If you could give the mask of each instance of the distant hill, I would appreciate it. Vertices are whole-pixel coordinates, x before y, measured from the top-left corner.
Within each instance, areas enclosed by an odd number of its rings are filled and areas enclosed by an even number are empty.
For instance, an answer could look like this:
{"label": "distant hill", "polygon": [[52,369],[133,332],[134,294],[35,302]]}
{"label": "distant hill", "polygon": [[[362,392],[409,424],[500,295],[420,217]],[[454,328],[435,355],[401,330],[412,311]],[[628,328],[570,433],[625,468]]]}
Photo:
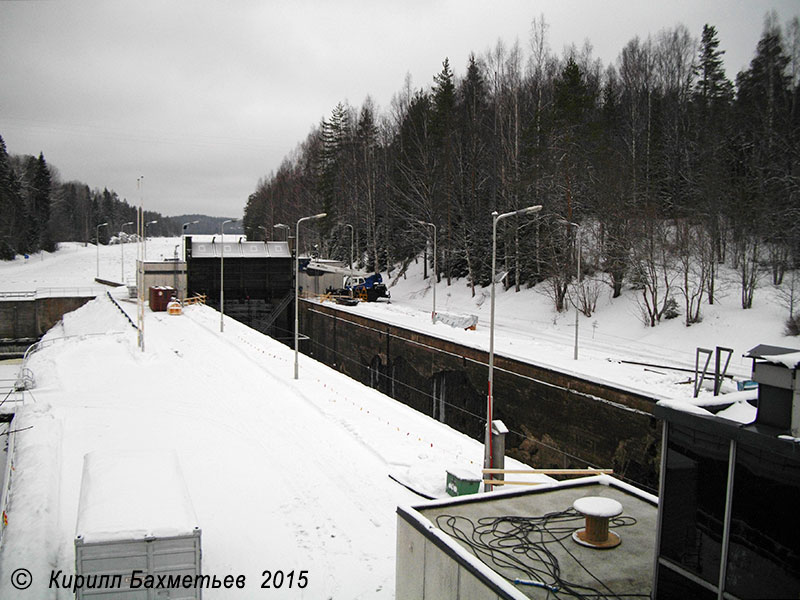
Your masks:
{"label": "distant hill", "polygon": [[[214,234],[220,232],[220,228],[223,222],[234,217],[215,217],[198,214],[183,215],[168,217],[176,226],[177,232],[182,233],[182,225],[185,223],[191,223],[198,220],[198,224],[189,224],[186,229],[186,234]],[[244,233],[241,217],[236,222],[225,224],[225,233]]]}

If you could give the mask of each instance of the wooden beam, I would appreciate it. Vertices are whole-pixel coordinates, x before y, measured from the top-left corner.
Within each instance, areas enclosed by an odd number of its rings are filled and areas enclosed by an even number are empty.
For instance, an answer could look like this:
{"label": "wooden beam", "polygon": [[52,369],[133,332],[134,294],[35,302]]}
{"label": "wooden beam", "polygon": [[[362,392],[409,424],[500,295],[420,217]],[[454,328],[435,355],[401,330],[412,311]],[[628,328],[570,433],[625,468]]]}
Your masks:
{"label": "wooden beam", "polygon": [[613,474],[613,469],[541,469],[517,470],[495,469],[482,469],[483,474],[534,474],[557,475],[583,475],[606,474]]}
{"label": "wooden beam", "polygon": [[532,482],[512,481],[500,480],[488,479],[484,479],[483,483],[490,485],[517,485],[530,486],[543,485],[549,482]]}

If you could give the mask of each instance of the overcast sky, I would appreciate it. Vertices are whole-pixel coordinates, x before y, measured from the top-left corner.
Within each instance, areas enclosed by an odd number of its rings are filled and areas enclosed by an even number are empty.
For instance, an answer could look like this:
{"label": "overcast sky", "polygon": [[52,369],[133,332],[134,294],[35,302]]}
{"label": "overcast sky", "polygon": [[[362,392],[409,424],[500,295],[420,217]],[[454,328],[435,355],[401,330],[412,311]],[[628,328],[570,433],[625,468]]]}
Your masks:
{"label": "overcast sky", "polygon": [[645,37],[682,21],[698,39],[704,23],[716,25],[730,78],[750,63],[768,10],[775,9],[782,24],[800,12],[798,0],[747,1],[499,0],[302,2],[116,1],[0,1],[0,130],[10,154],[43,154],[59,170],[62,181],[79,180],[94,188],[108,187],[132,203],[139,204],[136,178],[144,176],[144,208],[168,215],[191,213],[240,217],[249,194],[340,100],[358,107],[368,94],[385,111],[409,72],[414,88],[428,87],[447,56],[457,76],[463,75],[470,51],[480,55],[502,39],[508,46],[518,39],[526,50],[531,20],[542,13],[549,26],[549,46],[558,55],[566,45],[589,39],[603,64],[615,62],[624,44],[635,36]]}

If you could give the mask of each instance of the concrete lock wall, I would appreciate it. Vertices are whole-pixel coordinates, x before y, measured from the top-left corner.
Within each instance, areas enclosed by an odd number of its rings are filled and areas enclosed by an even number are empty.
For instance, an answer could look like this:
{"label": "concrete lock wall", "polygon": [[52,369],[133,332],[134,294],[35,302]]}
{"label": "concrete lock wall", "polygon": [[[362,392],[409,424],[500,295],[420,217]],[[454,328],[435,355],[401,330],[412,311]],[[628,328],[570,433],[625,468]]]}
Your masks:
{"label": "concrete lock wall", "polygon": [[40,337],[61,319],[63,315],[76,309],[94,298],[91,297],[49,297],[26,300],[5,300],[0,302],[0,338],[15,339]]}
{"label": "concrete lock wall", "polygon": [[[588,463],[601,468],[613,468],[616,473],[653,489],[657,488],[661,430],[651,412],[656,401],[645,395],[612,387],[496,355],[494,375],[494,418],[502,420],[511,430],[506,439],[508,455],[540,468],[585,468]],[[300,301],[301,331],[312,339],[303,342],[303,352],[372,387],[479,440],[483,440],[488,378],[488,353],[483,351],[369,319],[321,304]]]}

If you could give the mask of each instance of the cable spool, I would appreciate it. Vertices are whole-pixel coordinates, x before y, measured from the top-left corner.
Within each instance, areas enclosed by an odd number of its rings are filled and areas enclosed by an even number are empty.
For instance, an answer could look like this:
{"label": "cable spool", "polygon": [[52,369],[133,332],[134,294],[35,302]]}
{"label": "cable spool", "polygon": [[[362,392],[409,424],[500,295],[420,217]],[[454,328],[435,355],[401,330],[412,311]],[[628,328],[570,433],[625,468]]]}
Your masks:
{"label": "cable spool", "polygon": [[575,531],[572,535],[573,540],[579,544],[592,548],[603,549],[614,548],[621,543],[620,537],[614,532],[609,529],[609,519],[622,514],[622,505],[614,499],[602,497],[584,497],[574,501],[573,508],[586,517],[586,524],[584,529]]}

